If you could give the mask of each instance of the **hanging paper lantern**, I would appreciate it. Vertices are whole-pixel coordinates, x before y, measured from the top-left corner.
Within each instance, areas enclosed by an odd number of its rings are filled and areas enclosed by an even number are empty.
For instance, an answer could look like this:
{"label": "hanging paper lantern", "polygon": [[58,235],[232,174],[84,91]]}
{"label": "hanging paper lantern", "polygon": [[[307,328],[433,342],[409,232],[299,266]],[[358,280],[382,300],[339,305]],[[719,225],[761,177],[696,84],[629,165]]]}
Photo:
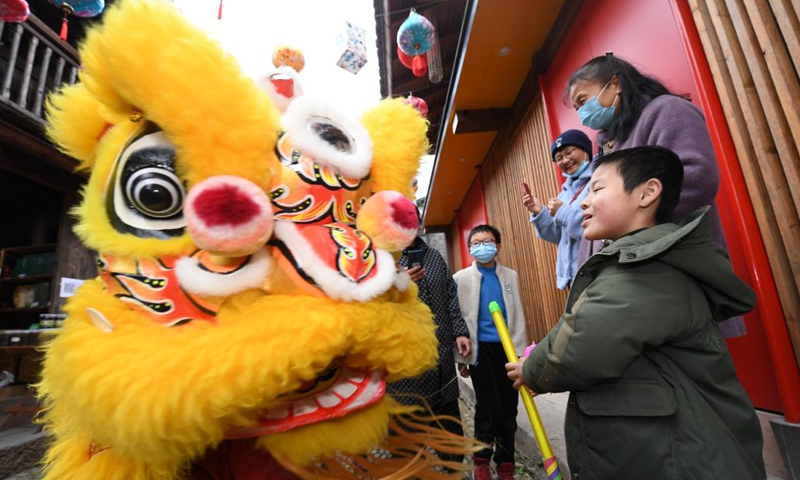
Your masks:
{"label": "hanging paper lantern", "polygon": [[337,37],[336,46],[336,51],[338,59],[336,65],[356,75],[367,62],[366,30],[345,20],[344,28]]}
{"label": "hanging paper lantern", "polygon": [[272,58],[273,65],[277,68],[284,66],[292,68],[297,72],[301,72],[305,65],[304,57],[301,51],[287,46],[280,46],[273,51]]}
{"label": "hanging paper lantern", "polygon": [[60,35],[61,40],[66,41],[68,32],[68,16],[72,15],[83,18],[88,18],[96,16],[102,12],[104,8],[104,0],[47,0],[52,4],[62,9],[64,13]]}
{"label": "hanging paper lantern", "polygon": [[411,106],[418,111],[421,117],[426,118],[428,113],[428,108],[427,104],[424,99],[414,96],[410,96],[404,99],[403,103]]}
{"label": "hanging paper lantern", "polygon": [[8,22],[24,22],[30,14],[29,6],[27,2],[23,0],[0,0],[0,20]]}
{"label": "hanging paper lantern", "polygon": [[398,31],[397,38],[397,42],[404,53],[413,56],[418,56],[424,54],[431,48],[434,37],[434,28],[429,20],[412,9],[408,17],[401,25]]}

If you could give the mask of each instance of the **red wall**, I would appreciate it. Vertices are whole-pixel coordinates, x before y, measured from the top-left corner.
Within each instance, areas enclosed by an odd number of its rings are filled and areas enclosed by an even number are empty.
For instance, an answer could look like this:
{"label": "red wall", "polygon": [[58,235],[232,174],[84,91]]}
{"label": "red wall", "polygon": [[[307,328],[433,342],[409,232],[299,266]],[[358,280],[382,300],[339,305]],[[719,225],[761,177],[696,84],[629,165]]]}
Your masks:
{"label": "red wall", "polygon": [[489,223],[485,205],[484,192],[481,176],[479,173],[466,195],[456,216],[458,239],[460,249],[462,266],[469,266],[473,260],[469,253],[469,249],[466,247],[470,230],[477,225]]}
{"label": "red wall", "polygon": [[[721,181],[717,202],[730,249],[731,258],[735,272],[759,293],[759,304],[754,312],[745,316],[747,335],[728,341],[740,379],[757,407],[768,410],[784,412],[793,400],[785,393],[799,385],[788,385],[780,396],[773,367],[776,360],[765,335],[764,320],[775,322],[776,304],[779,323],[783,320],[769,266],[763,260],[763,247],[739,166],[724,118],[711,111],[713,102],[719,103],[712,79],[702,77],[701,67],[708,69],[701,45],[687,41],[687,35],[696,34],[694,24],[680,14],[686,0],[595,0],[586,2],[550,68],[540,80],[548,111],[550,133],[553,138],[561,131],[577,127],[593,138],[596,132],[582,126],[576,112],[564,100],[564,87],[571,73],[593,57],[610,51],[632,63],[643,71],[658,78],[672,91],[688,94],[705,111],[720,165]],[[783,361],[794,363],[792,358]]]}

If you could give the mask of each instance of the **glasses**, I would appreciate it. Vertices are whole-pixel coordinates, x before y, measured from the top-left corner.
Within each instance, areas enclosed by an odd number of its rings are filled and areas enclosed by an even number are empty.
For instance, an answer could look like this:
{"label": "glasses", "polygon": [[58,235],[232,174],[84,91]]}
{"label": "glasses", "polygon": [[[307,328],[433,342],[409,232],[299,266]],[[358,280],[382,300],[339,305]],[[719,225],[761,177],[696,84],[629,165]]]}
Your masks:
{"label": "glasses", "polygon": [[485,240],[481,241],[473,241],[469,242],[469,246],[472,247],[477,247],[481,245],[488,246],[492,246],[496,245],[496,241],[492,240]]}
{"label": "glasses", "polygon": [[569,146],[564,149],[556,154],[554,158],[554,163],[560,163],[568,157],[572,158],[576,152],[577,152],[578,148],[573,146]]}

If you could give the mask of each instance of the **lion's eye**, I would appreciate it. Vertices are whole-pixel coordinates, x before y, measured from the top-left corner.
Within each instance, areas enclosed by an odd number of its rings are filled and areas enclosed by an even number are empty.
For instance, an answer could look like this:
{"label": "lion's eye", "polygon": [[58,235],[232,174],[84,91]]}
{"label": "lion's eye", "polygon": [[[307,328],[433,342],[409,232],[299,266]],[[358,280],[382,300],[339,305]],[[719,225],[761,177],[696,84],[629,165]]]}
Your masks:
{"label": "lion's eye", "polygon": [[144,216],[155,219],[170,218],[181,212],[185,193],[182,183],[175,173],[168,169],[161,166],[154,166],[137,169],[126,173],[127,178],[124,182],[123,193],[128,204],[134,209]]}
{"label": "lion's eye", "polygon": [[343,128],[336,124],[333,120],[323,117],[314,116],[310,118],[307,127],[310,132],[316,135],[327,144],[342,152],[351,154],[355,152],[355,141],[352,136],[347,133]]}
{"label": "lion's eye", "polygon": [[114,192],[108,203],[108,212],[115,229],[123,233],[131,233],[140,237],[168,238],[182,234],[185,224],[182,213],[186,193],[184,184],[177,174],[175,166],[175,148],[166,138],[161,131],[152,126],[148,131],[135,138],[120,154],[113,182]]}
{"label": "lion's eye", "polygon": [[326,104],[304,97],[299,97],[288,106],[283,118],[287,136],[291,139],[293,147],[312,159],[318,164],[332,167],[337,174],[349,179],[364,179],[369,175],[372,162],[372,140],[364,126]]}

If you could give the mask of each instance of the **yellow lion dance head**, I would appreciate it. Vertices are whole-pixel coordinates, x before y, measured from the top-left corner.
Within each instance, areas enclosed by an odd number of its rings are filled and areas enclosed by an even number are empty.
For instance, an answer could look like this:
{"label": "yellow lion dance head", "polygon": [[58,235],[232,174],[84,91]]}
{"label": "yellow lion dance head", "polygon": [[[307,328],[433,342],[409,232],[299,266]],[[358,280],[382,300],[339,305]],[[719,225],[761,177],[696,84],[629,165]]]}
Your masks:
{"label": "yellow lion dance head", "polygon": [[393,254],[413,239],[417,228],[416,210],[406,196],[419,159],[426,149],[426,122],[400,100],[386,100],[357,121],[287,90],[285,75],[273,78],[276,88],[263,90],[243,75],[235,61],[191,24],[166,0],[127,0],[107,11],[103,25],[91,31],[80,51],[83,64],[79,82],[49,99],[49,137],[91,173],[77,212],[80,238],[99,253],[99,277],[85,283],[65,307],[68,317],[60,334],[49,344],[39,390],[45,406],[44,420],[54,439],[45,459],[46,479],[61,480],[232,478],[265,479],[316,478],[447,478],[431,448],[462,453],[472,448],[465,440],[419,424],[409,425],[395,414],[407,412],[385,394],[385,382],[417,375],[436,363],[436,342],[430,311],[419,301],[406,273],[396,270]]}

